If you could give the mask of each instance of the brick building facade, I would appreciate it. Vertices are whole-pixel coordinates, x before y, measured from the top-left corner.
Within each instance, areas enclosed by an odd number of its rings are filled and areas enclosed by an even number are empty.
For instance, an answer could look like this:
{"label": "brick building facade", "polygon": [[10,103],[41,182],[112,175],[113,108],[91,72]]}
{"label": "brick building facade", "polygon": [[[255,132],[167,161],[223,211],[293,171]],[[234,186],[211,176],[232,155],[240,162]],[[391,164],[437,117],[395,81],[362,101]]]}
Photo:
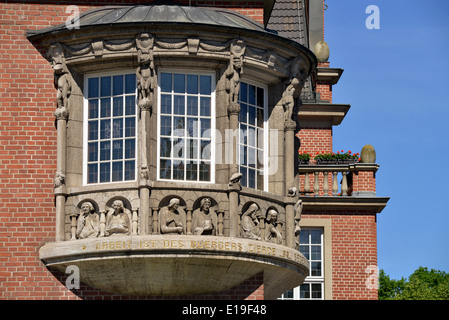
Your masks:
{"label": "brick building facade", "polygon": [[[139,298],[158,299],[162,297],[125,295],[105,292],[82,283],[79,289],[66,288],[67,273],[47,269],[39,257],[39,249],[47,243],[55,241],[56,226],[55,209],[55,174],[58,160],[55,112],[56,97],[52,67],[43,55],[44,49],[27,39],[29,32],[66,23],[73,11],[66,11],[73,1],[10,1],[0,4],[0,119],[1,123],[0,156],[1,195],[0,234],[0,299],[128,299]],[[319,243],[304,244],[305,249],[313,251],[314,266],[310,262],[310,273],[299,294],[294,288],[284,298],[302,297],[324,299],[377,299],[377,291],[366,285],[369,276],[368,267],[377,265],[376,214],[382,211],[388,199],[375,196],[375,179],[378,165],[365,161],[344,165],[318,165],[313,162],[308,165],[299,165],[296,181],[303,207],[301,223],[301,235],[319,235]],[[300,151],[307,151],[314,155],[321,152],[332,153],[332,127],[341,123],[350,106],[332,103],[332,88],[339,80],[342,70],[330,68],[328,60],[323,59],[309,79],[302,94],[299,111],[300,131],[296,134],[301,142]],[[259,24],[278,31],[282,35],[281,29],[289,27],[288,23],[276,23],[273,17],[282,17],[287,12],[300,12],[311,19],[317,19],[312,2],[322,3],[322,1],[180,1],[182,5],[219,7],[237,11]],[[217,293],[175,296],[174,299],[264,299],[264,274],[257,274],[239,285]],[[146,4],[150,1],[96,1],[76,1],[80,13],[105,6]],[[306,21],[298,29],[303,34],[294,40],[314,50]]]}

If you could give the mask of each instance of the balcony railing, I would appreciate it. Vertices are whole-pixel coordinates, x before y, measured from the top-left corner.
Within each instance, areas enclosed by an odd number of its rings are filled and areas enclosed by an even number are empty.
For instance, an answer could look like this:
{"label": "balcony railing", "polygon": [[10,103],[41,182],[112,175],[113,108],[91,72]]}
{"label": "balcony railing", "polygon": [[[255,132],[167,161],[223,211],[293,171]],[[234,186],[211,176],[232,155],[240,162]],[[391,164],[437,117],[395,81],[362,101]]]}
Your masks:
{"label": "balcony railing", "polygon": [[375,174],[379,167],[379,164],[359,163],[351,164],[317,164],[299,165],[299,172],[300,176],[299,183],[299,191],[302,196],[328,197],[345,196],[375,196],[376,187]]}

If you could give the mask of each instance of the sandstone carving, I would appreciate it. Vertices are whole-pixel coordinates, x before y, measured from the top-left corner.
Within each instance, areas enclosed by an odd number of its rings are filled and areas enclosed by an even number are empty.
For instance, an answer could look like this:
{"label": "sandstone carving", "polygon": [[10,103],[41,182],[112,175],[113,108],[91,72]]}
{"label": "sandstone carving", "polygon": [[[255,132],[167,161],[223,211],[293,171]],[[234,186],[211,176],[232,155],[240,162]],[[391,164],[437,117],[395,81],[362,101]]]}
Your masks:
{"label": "sandstone carving", "polygon": [[239,39],[236,39],[231,43],[230,50],[231,55],[228,67],[226,71],[226,90],[229,96],[229,106],[238,105],[238,101],[240,85],[240,78],[243,71],[243,56],[246,50],[246,45],[244,41]]}
{"label": "sandstone carving", "polygon": [[58,119],[62,117],[62,118],[66,119],[68,114],[68,107],[69,97],[71,93],[71,81],[67,67],[65,61],[64,50],[63,46],[59,42],[54,44],[50,45],[48,53],[52,60],[52,66],[54,73],[54,85],[57,92],[57,109],[55,114]]}
{"label": "sandstone carving", "polygon": [[295,218],[294,216],[295,222],[295,227],[294,231],[295,239],[295,247],[298,251],[299,249],[299,237],[301,229],[299,224],[300,222],[303,208],[303,204],[302,200],[298,200],[294,206]]}
{"label": "sandstone carving", "polygon": [[94,205],[90,202],[86,201],[81,206],[81,212],[78,219],[76,230],[76,234],[77,238],[82,239],[98,237],[100,230],[100,218],[98,214],[95,210]]}
{"label": "sandstone carving", "polygon": [[268,242],[279,244],[282,244],[282,240],[283,241],[281,232],[278,229],[278,213],[275,209],[272,209],[268,210],[267,215],[265,222],[265,235],[264,240]]}
{"label": "sandstone carving", "polygon": [[211,200],[208,198],[203,198],[200,203],[200,208],[196,209],[193,213],[192,226],[193,234],[198,235],[217,235],[217,219],[218,221],[217,215],[211,207]]}
{"label": "sandstone carving", "polygon": [[118,235],[130,235],[132,230],[131,221],[132,223],[131,213],[129,209],[125,208],[123,201],[119,200],[115,200],[112,205],[112,207],[107,214],[106,219],[105,232],[105,236]]}
{"label": "sandstone carving", "polygon": [[153,97],[155,85],[155,76],[154,59],[153,52],[154,40],[153,36],[147,33],[144,33],[139,35],[136,39],[137,52],[138,62],[138,66],[136,72],[138,84],[138,103],[139,107],[147,109],[151,111],[153,103]]}
{"label": "sandstone carving", "polygon": [[172,198],[167,206],[162,208],[159,213],[159,218],[160,230],[161,234],[186,234],[186,214],[179,204],[180,200],[176,198]]}
{"label": "sandstone carving", "polygon": [[259,208],[257,204],[253,202],[249,207],[242,215],[241,224],[241,237],[256,240],[261,240],[260,233],[258,215]]}

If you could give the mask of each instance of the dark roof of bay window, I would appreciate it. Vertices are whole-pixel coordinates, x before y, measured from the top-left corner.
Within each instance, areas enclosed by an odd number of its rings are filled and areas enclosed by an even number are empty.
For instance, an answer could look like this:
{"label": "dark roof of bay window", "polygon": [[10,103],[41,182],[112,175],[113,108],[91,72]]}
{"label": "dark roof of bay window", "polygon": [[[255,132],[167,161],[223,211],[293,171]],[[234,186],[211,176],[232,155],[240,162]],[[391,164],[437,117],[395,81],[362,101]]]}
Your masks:
{"label": "dark roof of bay window", "polygon": [[[200,24],[202,25],[219,26],[243,29],[264,32],[268,32],[262,25],[235,11],[217,8],[211,8],[163,4],[161,5],[151,4],[147,5],[123,6],[108,6],[88,11],[79,16],[79,26],[81,30],[84,27],[133,24],[158,23]],[[29,30],[27,33],[28,38],[39,35],[67,30],[66,23],[60,25],[38,30]]]}

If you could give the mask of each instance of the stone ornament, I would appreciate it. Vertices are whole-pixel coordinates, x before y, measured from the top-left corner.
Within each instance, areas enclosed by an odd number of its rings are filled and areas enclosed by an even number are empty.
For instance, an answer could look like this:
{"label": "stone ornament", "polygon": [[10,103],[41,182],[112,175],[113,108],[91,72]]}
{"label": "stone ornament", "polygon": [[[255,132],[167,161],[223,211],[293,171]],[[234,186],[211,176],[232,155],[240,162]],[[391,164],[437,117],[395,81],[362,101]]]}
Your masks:
{"label": "stone ornament", "polygon": [[112,207],[109,211],[106,216],[105,231],[105,236],[118,235],[130,235],[132,230],[132,218],[130,210],[125,207],[122,200],[116,200],[112,203]]}
{"label": "stone ornament", "polygon": [[271,209],[267,211],[267,215],[265,221],[265,235],[264,240],[271,243],[282,244],[283,240],[281,232],[278,229],[278,213],[275,209]]}
{"label": "stone ornament", "polygon": [[68,107],[69,99],[71,92],[71,79],[69,75],[68,69],[66,65],[64,51],[64,47],[59,43],[55,43],[50,46],[48,50],[48,54],[51,58],[52,62],[51,63],[54,73],[54,85],[57,92],[56,98],[57,100],[57,107],[55,115],[58,119],[62,119],[66,120],[68,116]]}
{"label": "stone ornament", "polygon": [[141,109],[151,110],[152,109],[155,84],[155,74],[153,50],[154,42],[153,36],[147,33],[141,33],[136,39],[138,66],[136,71],[138,86],[138,104]]}
{"label": "stone ornament", "polygon": [[217,219],[218,221],[217,215],[211,207],[211,200],[208,198],[203,198],[200,203],[200,208],[196,209],[193,213],[192,222],[192,228],[193,234],[198,235],[217,235]]}
{"label": "stone ornament", "polygon": [[248,208],[242,215],[241,222],[241,236],[244,238],[256,240],[261,240],[260,233],[258,215],[259,207],[256,203],[252,203]]}
{"label": "stone ornament", "polygon": [[295,238],[295,249],[299,250],[299,238],[301,230],[300,225],[301,218],[303,207],[303,201],[300,199],[295,203],[294,208],[295,218],[294,216],[295,224],[294,232]]}
{"label": "stone ornament", "polygon": [[94,205],[90,202],[87,201],[82,204],[76,227],[76,237],[79,239],[94,238],[99,236],[100,232],[100,219],[99,215],[95,210]]}
{"label": "stone ornament", "polygon": [[246,50],[246,44],[243,40],[239,39],[235,39],[230,46],[230,59],[226,73],[226,90],[228,94],[229,98],[228,105],[233,106],[238,105],[239,92],[240,86],[240,79],[243,72],[243,56]]}
{"label": "stone ornament", "polygon": [[159,216],[159,222],[160,230],[161,234],[186,234],[187,219],[185,211],[180,207],[180,200],[177,198],[172,198],[167,206],[160,209]]}
{"label": "stone ornament", "polygon": [[285,84],[285,89],[282,95],[282,103],[284,111],[284,119],[287,123],[287,121],[297,121],[292,118],[294,112],[295,104],[295,98],[300,92],[305,83],[306,73],[304,72],[305,68],[305,63],[302,59],[298,58],[294,58],[291,62],[289,70],[289,78]]}

